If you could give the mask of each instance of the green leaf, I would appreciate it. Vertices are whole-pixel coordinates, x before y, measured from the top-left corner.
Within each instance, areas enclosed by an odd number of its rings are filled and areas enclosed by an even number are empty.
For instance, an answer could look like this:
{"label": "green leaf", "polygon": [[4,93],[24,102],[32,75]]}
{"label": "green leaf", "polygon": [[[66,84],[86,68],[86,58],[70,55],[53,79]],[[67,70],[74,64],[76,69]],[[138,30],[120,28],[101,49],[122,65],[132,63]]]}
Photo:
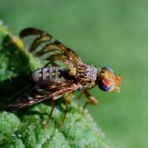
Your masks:
{"label": "green leaf", "polygon": [[1,24],[0,27],[0,93],[0,106],[1,110],[0,115],[0,147],[13,148],[108,148],[112,147],[109,143],[104,134],[99,127],[95,123],[92,118],[86,110],[83,114],[81,108],[78,104],[77,106],[76,100],[72,100],[70,103],[70,108],[62,127],[59,126],[61,122],[64,112],[65,104],[61,101],[64,101],[64,98],[59,99],[56,103],[57,104],[49,123],[48,128],[42,125],[47,122],[51,108],[50,104],[48,101],[23,109],[13,112],[8,112],[4,111],[5,107],[9,104],[13,102],[17,97],[15,96],[22,94],[27,90],[29,83],[26,79],[27,76],[36,69],[43,66],[42,61],[34,57],[28,52],[25,49],[21,40],[13,35],[8,31],[6,27]]}

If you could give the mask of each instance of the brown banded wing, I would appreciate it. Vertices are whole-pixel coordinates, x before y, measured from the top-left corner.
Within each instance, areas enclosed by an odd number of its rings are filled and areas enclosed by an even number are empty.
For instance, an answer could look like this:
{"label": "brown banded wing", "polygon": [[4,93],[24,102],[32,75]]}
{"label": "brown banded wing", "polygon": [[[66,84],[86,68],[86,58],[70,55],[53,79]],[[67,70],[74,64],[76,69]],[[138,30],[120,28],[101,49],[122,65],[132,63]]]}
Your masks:
{"label": "brown banded wing", "polygon": [[73,92],[81,87],[81,85],[77,85],[72,83],[71,81],[57,82],[42,81],[38,83],[32,88],[32,90],[23,96],[18,99],[16,103],[8,105],[6,109],[8,111],[15,110],[21,108],[22,108],[33,105],[48,99],[53,101],[60,98],[61,97],[67,93],[69,93]]}
{"label": "brown banded wing", "polygon": [[[41,30],[34,28],[24,28],[20,33],[20,37],[22,38],[33,35],[36,36],[37,36],[32,43],[29,49],[29,51],[33,53],[35,56],[39,57],[43,58],[42,57],[46,56],[47,57],[43,59],[46,59],[52,62],[57,61],[63,61],[65,62],[67,60],[72,62],[73,63],[80,63],[81,61],[81,60],[78,54],[69,48],[64,45],[59,41],[54,39],[51,35]],[[43,47],[39,50],[37,50],[38,47],[42,45]]]}

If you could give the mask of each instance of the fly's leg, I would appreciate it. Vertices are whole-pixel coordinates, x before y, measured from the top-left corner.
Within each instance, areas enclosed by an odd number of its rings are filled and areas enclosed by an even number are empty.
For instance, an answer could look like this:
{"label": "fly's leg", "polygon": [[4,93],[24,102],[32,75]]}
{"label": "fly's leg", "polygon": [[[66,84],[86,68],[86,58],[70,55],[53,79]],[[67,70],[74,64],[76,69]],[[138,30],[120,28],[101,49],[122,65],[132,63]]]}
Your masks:
{"label": "fly's leg", "polygon": [[54,103],[54,98],[52,98],[51,102],[52,100],[51,104],[52,102],[51,106],[52,104],[51,109],[47,122],[44,124],[45,129],[46,128],[48,128],[49,123],[51,119],[55,106]]}
{"label": "fly's leg", "polygon": [[82,90],[77,97],[76,99],[79,100],[82,96],[84,93]]}
{"label": "fly's leg", "polygon": [[62,127],[64,120],[68,111],[68,104],[73,93],[73,92],[79,88],[80,88],[81,85],[75,85],[75,84],[70,86],[69,84],[69,87],[67,83],[67,87],[64,88],[56,92],[51,94],[47,97],[44,98],[45,101],[46,99],[51,98],[52,100],[52,109],[49,116],[49,121],[48,120],[46,124],[48,125],[48,121],[49,122],[51,117],[52,115],[52,113],[54,109],[54,103],[55,97],[60,96],[60,97],[66,93],[69,92],[66,96],[66,100],[65,98],[66,102],[66,110],[63,118],[61,122],[60,127]]}
{"label": "fly's leg", "polygon": [[80,98],[85,94],[83,93],[85,92],[81,91],[80,92],[76,98],[77,103],[79,103]]}
{"label": "fly's leg", "polygon": [[98,102],[95,97],[92,96],[87,89],[84,89],[83,91],[86,96],[88,99],[84,105],[83,106],[83,112],[88,104],[96,105]]}
{"label": "fly's leg", "polygon": [[70,94],[69,92],[66,96],[65,100],[66,100],[65,104],[66,108],[65,112],[60,124],[60,127],[62,127],[67,114],[69,109],[68,105],[71,98],[73,94],[72,91]]}

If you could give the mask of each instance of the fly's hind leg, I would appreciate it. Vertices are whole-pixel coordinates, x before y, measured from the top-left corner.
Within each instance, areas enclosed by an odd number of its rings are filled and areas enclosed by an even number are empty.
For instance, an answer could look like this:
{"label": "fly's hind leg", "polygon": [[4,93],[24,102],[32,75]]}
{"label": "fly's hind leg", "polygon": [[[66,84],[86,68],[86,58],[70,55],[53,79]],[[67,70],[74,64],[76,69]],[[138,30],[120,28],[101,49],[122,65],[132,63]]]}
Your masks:
{"label": "fly's hind leg", "polygon": [[69,109],[68,105],[71,98],[73,94],[74,93],[68,93],[66,96],[65,100],[66,100],[65,104],[66,108],[65,112],[60,124],[60,127],[62,127],[67,114],[69,110]]}
{"label": "fly's hind leg", "polygon": [[83,112],[88,104],[96,105],[98,103],[98,99],[97,101],[96,98],[91,95],[87,89],[84,89],[83,91],[86,96],[88,99],[84,105],[83,106]]}
{"label": "fly's hind leg", "polygon": [[50,122],[55,106],[54,103],[54,99],[52,97],[51,102],[52,100],[51,104],[52,102],[51,107],[51,109],[48,119],[44,125],[45,129],[46,127],[47,129]]}

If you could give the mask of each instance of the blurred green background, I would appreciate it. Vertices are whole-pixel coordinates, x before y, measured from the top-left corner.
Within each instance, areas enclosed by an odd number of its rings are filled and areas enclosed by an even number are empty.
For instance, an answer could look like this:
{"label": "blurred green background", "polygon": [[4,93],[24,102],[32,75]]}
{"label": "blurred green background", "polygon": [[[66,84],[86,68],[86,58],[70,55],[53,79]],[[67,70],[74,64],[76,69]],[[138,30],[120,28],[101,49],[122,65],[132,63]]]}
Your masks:
{"label": "blurred green background", "polygon": [[102,92],[96,87],[91,91],[94,96],[100,100],[100,104],[94,107],[90,106],[88,108],[95,120],[105,133],[108,138],[115,147],[120,148],[146,148],[148,145],[148,104],[147,97],[148,89],[147,91],[148,71],[148,34],[148,1],[144,0],[75,0],[27,0],[23,1],[17,0],[9,1],[11,0],[0,0],[0,18],[9,28],[13,33],[18,34],[21,29],[31,26],[40,28],[48,32],[61,41],[76,51],[86,63],[95,65],[96,66],[110,66],[116,73],[120,73],[123,78],[123,81],[120,93],[109,93],[107,94]]}

